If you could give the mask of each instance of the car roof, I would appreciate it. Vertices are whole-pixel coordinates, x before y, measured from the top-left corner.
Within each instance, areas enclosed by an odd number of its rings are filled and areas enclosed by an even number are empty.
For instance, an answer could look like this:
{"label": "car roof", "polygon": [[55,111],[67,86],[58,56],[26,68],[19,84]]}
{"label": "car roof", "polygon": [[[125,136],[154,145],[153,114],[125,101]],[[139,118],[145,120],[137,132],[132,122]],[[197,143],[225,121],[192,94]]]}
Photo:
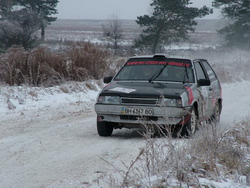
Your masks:
{"label": "car roof", "polygon": [[149,58],[162,57],[171,59],[175,59],[188,60],[194,61],[195,60],[203,60],[207,61],[206,59],[202,58],[194,58],[196,59],[189,57],[174,56],[170,56],[166,54],[156,54],[152,55],[142,55],[138,56],[136,55],[129,58],[130,59],[145,58]]}

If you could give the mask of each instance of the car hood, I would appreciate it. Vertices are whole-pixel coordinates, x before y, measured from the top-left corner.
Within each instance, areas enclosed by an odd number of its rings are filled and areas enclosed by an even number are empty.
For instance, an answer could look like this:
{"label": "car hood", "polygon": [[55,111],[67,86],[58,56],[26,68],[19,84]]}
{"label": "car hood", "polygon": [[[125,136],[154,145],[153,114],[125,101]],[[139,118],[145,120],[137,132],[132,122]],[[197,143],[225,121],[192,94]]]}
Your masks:
{"label": "car hood", "polygon": [[172,83],[152,82],[111,82],[111,83],[104,87],[101,93],[101,95],[114,95],[124,97],[155,97],[159,98],[158,97],[163,94],[165,97],[178,98],[179,98],[181,94],[187,91],[187,87],[191,87],[191,85],[176,83]]}

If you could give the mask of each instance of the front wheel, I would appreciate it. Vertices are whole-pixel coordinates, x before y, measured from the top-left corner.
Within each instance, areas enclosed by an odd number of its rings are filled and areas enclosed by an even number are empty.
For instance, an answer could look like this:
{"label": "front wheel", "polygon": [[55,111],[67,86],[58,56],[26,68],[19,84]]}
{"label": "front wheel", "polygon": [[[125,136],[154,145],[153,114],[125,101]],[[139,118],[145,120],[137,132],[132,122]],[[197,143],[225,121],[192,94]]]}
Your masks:
{"label": "front wheel", "polygon": [[111,135],[113,131],[113,125],[112,123],[104,122],[97,122],[97,130],[99,135],[102,136],[111,136]]}
{"label": "front wheel", "polygon": [[189,118],[187,123],[182,125],[177,125],[173,126],[171,132],[172,130],[172,136],[175,138],[183,137],[188,138],[194,135],[196,131],[198,128],[198,113],[197,111],[193,106],[188,115],[189,117]]}
{"label": "front wheel", "polygon": [[197,110],[193,107],[189,113],[190,117],[188,121],[183,127],[181,132],[181,136],[184,137],[190,137],[194,135],[198,127],[198,115]]}

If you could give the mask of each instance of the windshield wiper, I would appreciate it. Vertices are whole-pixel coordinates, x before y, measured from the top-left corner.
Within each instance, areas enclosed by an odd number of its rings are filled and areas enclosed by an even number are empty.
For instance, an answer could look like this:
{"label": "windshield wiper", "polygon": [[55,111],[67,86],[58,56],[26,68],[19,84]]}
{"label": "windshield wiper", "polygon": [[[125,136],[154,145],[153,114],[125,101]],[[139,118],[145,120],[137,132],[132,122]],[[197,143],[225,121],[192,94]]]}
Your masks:
{"label": "windshield wiper", "polygon": [[157,78],[158,78],[160,74],[161,74],[168,64],[167,62],[160,70],[160,71],[155,73],[148,81],[151,82]]}
{"label": "windshield wiper", "polygon": [[185,72],[183,80],[183,84],[185,84],[186,81],[185,80],[186,75],[188,80],[189,80],[189,74],[188,76],[187,66],[185,64]]}

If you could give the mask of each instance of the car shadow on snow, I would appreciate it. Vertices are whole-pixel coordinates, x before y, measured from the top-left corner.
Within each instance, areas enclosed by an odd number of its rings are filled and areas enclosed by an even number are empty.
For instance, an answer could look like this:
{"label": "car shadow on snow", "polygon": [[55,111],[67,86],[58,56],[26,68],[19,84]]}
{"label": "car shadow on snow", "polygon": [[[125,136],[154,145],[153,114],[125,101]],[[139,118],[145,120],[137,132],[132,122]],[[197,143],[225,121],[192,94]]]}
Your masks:
{"label": "car shadow on snow", "polygon": [[119,130],[121,129],[114,130],[114,131],[111,137],[116,138],[130,139],[137,138],[135,139],[140,138],[144,139],[144,134],[145,134],[143,130],[144,129],[139,129],[139,128],[137,129],[125,129]]}
{"label": "car shadow on snow", "polygon": [[[131,129],[121,129],[123,130],[118,129],[114,130],[113,135],[112,133],[111,138],[128,139],[139,139],[156,138],[168,138],[168,136],[166,135],[161,134],[154,132],[156,133],[149,133],[144,129],[138,128],[135,128]],[[182,139],[180,138],[175,138],[178,139]]]}

